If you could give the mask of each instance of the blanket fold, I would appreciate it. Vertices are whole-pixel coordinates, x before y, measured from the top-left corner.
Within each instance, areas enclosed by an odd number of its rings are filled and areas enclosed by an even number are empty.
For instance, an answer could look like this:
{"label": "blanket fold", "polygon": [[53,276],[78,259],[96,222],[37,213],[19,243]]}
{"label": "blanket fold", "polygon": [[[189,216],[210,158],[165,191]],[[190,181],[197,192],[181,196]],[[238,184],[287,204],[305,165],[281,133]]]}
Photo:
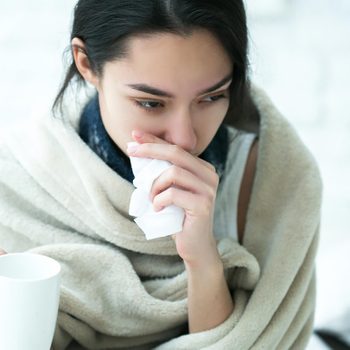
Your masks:
{"label": "blanket fold", "polygon": [[[250,200],[242,246],[230,237],[218,240],[218,249],[225,268],[225,276],[235,304],[234,312],[219,326],[204,332],[188,334],[187,315],[187,277],[183,262],[177,255],[175,244],[170,236],[148,241],[128,213],[133,186],[104,163],[80,138],[77,131],[77,112],[65,121],[48,116],[42,118],[22,129],[13,130],[0,148],[0,246],[10,252],[27,250],[52,257],[60,262],[62,267],[62,280],[60,308],[54,343],[55,350],[76,349],[235,349],[305,349],[312,328],[315,299],[315,258],[319,236],[322,193],[322,181],[316,161],[290,124],[276,109],[261,88],[253,87],[251,93],[261,115],[257,168]],[[225,191],[218,191],[216,205],[219,210],[226,202]],[[224,170],[222,186],[230,185],[230,167]]]}

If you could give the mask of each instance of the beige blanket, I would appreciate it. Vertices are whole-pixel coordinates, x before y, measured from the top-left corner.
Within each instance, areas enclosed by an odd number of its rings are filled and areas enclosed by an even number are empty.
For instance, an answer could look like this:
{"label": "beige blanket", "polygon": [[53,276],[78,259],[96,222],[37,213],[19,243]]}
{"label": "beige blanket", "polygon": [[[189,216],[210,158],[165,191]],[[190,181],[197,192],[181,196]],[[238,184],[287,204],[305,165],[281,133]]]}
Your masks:
{"label": "beige blanket", "polygon": [[[319,232],[322,191],[322,182],[316,162],[291,125],[274,107],[263,91],[254,87],[252,94],[261,114],[260,137],[257,170],[248,211],[243,246],[228,237],[217,244],[224,263],[227,280],[235,303],[235,309],[229,318],[216,328],[196,334],[187,334],[187,305],[186,272],[182,261],[177,255],[174,242],[170,237],[147,241],[128,213],[129,199],[134,187],[110,169],[82,142],[76,131],[77,112],[71,116],[72,122],[63,122],[50,116],[8,134],[6,143],[0,149],[0,246],[10,252],[29,250],[55,258],[61,263],[63,271],[59,317],[54,342],[55,350],[72,349],[200,349],[305,349],[312,328],[315,303],[315,257]],[[220,208],[225,202],[225,192],[218,199],[216,205]]]}

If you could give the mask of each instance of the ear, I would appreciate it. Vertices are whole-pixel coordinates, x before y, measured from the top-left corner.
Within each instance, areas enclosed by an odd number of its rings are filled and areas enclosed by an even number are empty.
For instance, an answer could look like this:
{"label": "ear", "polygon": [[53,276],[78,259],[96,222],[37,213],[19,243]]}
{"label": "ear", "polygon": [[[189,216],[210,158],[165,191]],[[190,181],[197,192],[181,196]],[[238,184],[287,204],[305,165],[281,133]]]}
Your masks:
{"label": "ear", "polygon": [[92,84],[93,85],[97,88],[99,84],[99,80],[92,70],[90,64],[86,51],[84,42],[80,39],[76,37],[74,37],[71,42],[73,58],[75,62],[76,66],[78,70],[85,80]]}

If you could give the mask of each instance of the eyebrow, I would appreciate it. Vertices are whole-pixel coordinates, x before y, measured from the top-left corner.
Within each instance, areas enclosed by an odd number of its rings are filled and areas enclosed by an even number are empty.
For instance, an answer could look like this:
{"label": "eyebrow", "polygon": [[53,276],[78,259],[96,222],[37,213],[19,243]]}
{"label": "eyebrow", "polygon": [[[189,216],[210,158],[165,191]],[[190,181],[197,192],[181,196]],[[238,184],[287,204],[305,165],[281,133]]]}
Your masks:
{"label": "eyebrow", "polygon": [[[162,97],[174,98],[174,96],[172,93],[150,86],[146,84],[126,84],[133,89],[143,92]],[[226,76],[218,82],[212,86],[203,90],[198,94],[201,95],[205,94],[216,90],[224,85],[232,79],[233,74],[231,72],[230,74]]]}

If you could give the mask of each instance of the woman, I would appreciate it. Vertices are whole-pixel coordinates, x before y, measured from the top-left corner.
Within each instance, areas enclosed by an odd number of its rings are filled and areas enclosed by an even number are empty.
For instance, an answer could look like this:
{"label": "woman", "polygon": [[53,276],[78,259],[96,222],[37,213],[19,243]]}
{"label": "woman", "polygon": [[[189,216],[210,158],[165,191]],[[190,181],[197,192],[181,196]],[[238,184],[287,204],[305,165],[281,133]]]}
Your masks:
{"label": "woman", "polygon": [[[54,114],[10,136],[1,151],[1,181],[0,228],[1,246],[8,251],[29,250],[53,257],[61,263],[63,272],[60,309],[54,343],[54,349],[82,348],[99,349],[212,349],[305,348],[312,328],[314,305],[314,264],[319,228],[322,185],[316,163],[289,123],[281,116],[261,90],[249,84],[248,76],[246,17],[242,1],[184,1],[158,0],[150,1],[80,0],[75,7],[70,50],[73,60],[53,107]],[[170,161],[172,166],[157,177],[152,186],[150,197],[156,213],[173,204],[184,210],[183,229],[172,236],[148,241],[128,213],[133,178],[130,156]],[[66,89],[75,82],[87,86],[87,97],[79,100],[75,109],[72,101],[63,103]],[[129,141],[136,141],[138,146],[126,147]]]}

